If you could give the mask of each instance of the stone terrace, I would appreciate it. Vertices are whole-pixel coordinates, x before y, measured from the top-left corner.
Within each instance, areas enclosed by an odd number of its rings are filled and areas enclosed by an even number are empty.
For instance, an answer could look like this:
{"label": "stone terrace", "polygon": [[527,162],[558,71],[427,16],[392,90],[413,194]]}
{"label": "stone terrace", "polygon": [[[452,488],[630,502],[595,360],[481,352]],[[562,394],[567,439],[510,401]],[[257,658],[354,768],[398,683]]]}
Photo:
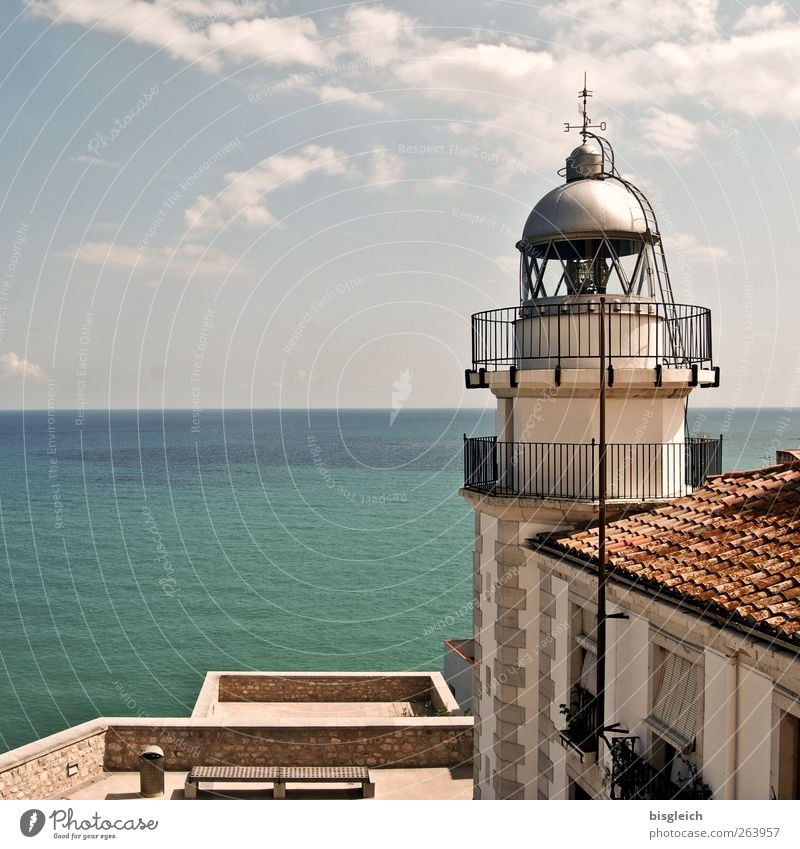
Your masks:
{"label": "stone terrace", "polygon": [[0,756],[0,799],[69,798],[138,798],[138,754],[151,744],[163,748],[167,783],[166,798],[182,798],[182,783],[187,771],[195,765],[271,765],[309,766],[364,765],[374,769],[379,798],[462,798],[471,796],[472,718],[462,716],[440,673],[208,673],[191,718],[97,718]]}

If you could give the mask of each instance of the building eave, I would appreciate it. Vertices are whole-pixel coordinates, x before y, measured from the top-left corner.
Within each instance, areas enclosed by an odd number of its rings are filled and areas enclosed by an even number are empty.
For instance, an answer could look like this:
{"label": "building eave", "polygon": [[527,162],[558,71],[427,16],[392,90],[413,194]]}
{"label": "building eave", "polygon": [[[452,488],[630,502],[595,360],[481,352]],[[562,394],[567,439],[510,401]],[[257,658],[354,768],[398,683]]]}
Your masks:
{"label": "building eave", "polygon": [[[728,612],[722,606],[709,602],[700,602],[688,595],[677,591],[657,581],[629,574],[612,564],[608,564],[607,571],[609,580],[625,586],[630,590],[658,602],[669,603],[682,612],[690,612],[722,629],[729,628],[746,637],[772,647],[777,646],[796,655],[800,650],[800,640],[748,621],[735,612]],[[549,537],[533,537],[527,541],[530,549],[554,557],[569,567],[578,569],[594,576],[598,565],[597,559],[584,557],[552,544]]]}

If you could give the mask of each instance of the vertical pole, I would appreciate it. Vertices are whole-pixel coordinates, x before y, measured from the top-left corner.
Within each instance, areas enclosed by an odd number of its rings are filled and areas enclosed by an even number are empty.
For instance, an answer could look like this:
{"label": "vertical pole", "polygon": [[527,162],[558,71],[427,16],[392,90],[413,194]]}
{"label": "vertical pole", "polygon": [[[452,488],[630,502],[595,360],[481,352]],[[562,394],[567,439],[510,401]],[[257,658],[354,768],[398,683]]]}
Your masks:
{"label": "vertical pole", "polygon": [[605,676],[606,632],[606,497],[607,493],[606,466],[607,439],[606,428],[606,350],[605,299],[600,297],[599,326],[599,344],[600,352],[599,439],[598,486],[599,495],[598,516],[598,568],[597,613],[596,714],[598,744],[605,725]]}

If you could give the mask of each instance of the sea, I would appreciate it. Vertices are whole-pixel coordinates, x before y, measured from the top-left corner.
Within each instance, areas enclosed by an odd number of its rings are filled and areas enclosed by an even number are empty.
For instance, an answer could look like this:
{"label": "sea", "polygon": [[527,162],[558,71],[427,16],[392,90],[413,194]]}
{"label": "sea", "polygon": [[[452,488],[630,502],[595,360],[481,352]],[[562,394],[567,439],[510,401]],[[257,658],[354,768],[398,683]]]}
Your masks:
{"label": "sea", "polygon": [[[494,433],[494,414],[477,410],[363,410],[91,411],[76,417],[74,411],[0,412],[0,749],[6,750],[97,716],[188,716],[207,670],[429,670],[442,668],[443,639],[471,635],[473,516],[457,490],[462,483],[462,437]],[[754,468],[774,461],[775,448],[800,446],[800,411],[738,408],[689,411],[689,432],[724,436],[723,465],[726,469]]]}

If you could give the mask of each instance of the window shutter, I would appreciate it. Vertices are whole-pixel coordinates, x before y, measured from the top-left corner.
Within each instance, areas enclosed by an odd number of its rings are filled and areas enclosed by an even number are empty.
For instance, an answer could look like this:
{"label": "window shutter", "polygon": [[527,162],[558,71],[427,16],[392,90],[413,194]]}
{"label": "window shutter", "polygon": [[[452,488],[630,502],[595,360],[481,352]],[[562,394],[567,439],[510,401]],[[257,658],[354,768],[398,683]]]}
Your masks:
{"label": "window shutter", "polygon": [[697,670],[694,664],[673,654],[668,654],[663,665],[663,672],[652,712],[645,720],[645,724],[672,745],[682,751],[691,747],[696,735]]}
{"label": "window shutter", "polygon": [[596,642],[592,639],[581,634],[577,639],[578,645],[583,649],[584,653],[579,681],[579,685],[593,696],[597,695],[596,679],[597,649]]}

